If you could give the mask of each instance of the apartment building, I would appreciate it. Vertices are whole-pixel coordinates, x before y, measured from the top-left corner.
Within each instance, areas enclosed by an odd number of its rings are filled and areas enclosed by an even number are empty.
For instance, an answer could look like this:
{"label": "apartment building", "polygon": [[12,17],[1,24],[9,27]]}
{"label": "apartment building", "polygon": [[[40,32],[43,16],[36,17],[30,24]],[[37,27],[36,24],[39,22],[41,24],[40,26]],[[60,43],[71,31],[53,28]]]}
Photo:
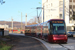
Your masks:
{"label": "apartment building", "polygon": [[[70,22],[74,16],[72,15],[75,14],[74,11],[75,13],[75,0],[70,0],[69,3],[69,9],[70,15],[69,13],[70,18]],[[74,18],[73,20],[75,20]],[[70,23],[72,23],[71,21]]]}
{"label": "apartment building", "polygon": [[[64,11],[65,9],[64,13],[65,15],[64,16],[67,28],[67,30],[74,30],[74,27],[71,26],[74,26],[74,23],[70,23],[70,16],[71,16],[69,12],[71,11],[68,11],[72,8],[69,9],[70,6],[71,8],[72,1],[69,0],[42,0],[42,6],[44,9],[42,11],[42,23],[43,21],[43,15],[44,17],[44,22],[50,19],[63,19],[63,1],[64,1],[65,6],[64,7]],[[74,1],[75,3],[75,0]],[[74,3],[73,2],[73,4],[74,4]],[[74,6],[73,7],[74,9]]]}
{"label": "apartment building", "polygon": [[75,29],[75,0],[69,0],[69,20],[71,21],[69,21],[72,25],[74,31]]}
{"label": "apartment building", "polygon": [[[42,7],[44,7],[44,21],[46,21],[50,19],[63,19],[63,0],[42,0]],[[67,17],[68,21],[69,21],[69,11],[68,13],[69,9],[69,0],[65,0],[65,11],[66,9],[65,14],[65,20],[67,15]],[[42,12],[42,23],[43,21],[43,10]],[[68,22],[66,22],[68,23],[70,22]]]}

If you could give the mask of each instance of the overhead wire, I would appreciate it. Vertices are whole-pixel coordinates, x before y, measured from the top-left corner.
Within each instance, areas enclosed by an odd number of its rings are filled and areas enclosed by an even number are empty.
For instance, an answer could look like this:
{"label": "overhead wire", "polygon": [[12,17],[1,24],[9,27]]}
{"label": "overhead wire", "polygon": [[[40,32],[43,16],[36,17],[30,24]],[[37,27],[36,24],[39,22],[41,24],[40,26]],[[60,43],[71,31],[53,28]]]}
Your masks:
{"label": "overhead wire", "polygon": [[[31,12],[26,15],[29,15],[34,12],[35,12],[35,10]],[[17,19],[17,18],[18,17],[14,18]]]}
{"label": "overhead wire", "polygon": [[35,12],[35,10],[27,14],[28,15],[33,14],[31,13]]}
{"label": "overhead wire", "polygon": [[[47,9],[43,9],[45,10],[49,10],[50,9],[60,7],[58,6],[54,7]],[[27,14],[28,15],[33,14],[31,13],[35,12],[35,10]],[[41,15],[42,11],[41,9],[39,16]],[[67,2],[67,1],[66,0],[66,2]],[[61,6],[61,5],[60,4],[60,6]],[[62,4],[62,6],[63,6],[63,5]]]}

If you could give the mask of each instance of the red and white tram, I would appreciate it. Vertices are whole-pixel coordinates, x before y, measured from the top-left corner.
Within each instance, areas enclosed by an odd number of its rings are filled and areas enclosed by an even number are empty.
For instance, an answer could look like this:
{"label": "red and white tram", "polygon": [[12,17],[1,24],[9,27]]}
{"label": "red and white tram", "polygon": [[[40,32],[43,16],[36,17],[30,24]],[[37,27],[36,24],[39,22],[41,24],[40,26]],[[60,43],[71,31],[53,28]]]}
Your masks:
{"label": "red and white tram", "polygon": [[[62,19],[51,19],[43,23],[32,25],[26,26],[25,30],[26,30],[25,32],[27,33],[25,33],[25,35],[30,34],[32,36],[33,36],[46,40],[44,41],[53,42],[62,42],[66,43],[67,41],[66,28],[65,21]],[[30,30],[30,32],[27,32],[28,30]]]}

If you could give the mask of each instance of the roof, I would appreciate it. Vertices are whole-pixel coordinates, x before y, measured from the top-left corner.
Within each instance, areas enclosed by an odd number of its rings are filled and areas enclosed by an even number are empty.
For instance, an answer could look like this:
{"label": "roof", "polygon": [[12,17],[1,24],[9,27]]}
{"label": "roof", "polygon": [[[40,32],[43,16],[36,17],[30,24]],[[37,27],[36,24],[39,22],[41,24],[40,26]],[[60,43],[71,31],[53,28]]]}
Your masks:
{"label": "roof", "polygon": [[64,19],[52,19],[48,20],[48,22],[51,21],[56,20],[60,20],[64,21]]}
{"label": "roof", "polygon": [[[44,24],[42,23],[38,23],[40,24],[28,25],[26,27],[36,26],[40,26]],[[46,23],[51,21],[56,20],[65,21],[62,19],[51,19],[49,20],[43,23]]]}

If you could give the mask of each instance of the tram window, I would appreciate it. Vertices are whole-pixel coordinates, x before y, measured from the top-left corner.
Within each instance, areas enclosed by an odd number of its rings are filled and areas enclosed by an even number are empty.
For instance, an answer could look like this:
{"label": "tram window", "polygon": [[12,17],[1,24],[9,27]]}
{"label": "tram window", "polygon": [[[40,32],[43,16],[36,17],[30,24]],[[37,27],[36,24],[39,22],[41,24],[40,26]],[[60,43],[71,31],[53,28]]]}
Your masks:
{"label": "tram window", "polygon": [[45,26],[45,24],[42,25]]}
{"label": "tram window", "polygon": [[48,31],[49,34],[50,32],[50,23],[47,23],[49,33]]}
{"label": "tram window", "polygon": [[48,29],[50,29],[50,25],[51,24],[47,23]]}
{"label": "tram window", "polygon": [[43,26],[46,26],[47,24],[45,22]]}
{"label": "tram window", "polygon": [[47,22],[46,25],[44,26],[47,26]]}
{"label": "tram window", "polygon": [[46,24],[45,25],[46,27]]}
{"label": "tram window", "polygon": [[53,32],[53,27],[51,22],[50,24],[50,34],[54,33]]}

